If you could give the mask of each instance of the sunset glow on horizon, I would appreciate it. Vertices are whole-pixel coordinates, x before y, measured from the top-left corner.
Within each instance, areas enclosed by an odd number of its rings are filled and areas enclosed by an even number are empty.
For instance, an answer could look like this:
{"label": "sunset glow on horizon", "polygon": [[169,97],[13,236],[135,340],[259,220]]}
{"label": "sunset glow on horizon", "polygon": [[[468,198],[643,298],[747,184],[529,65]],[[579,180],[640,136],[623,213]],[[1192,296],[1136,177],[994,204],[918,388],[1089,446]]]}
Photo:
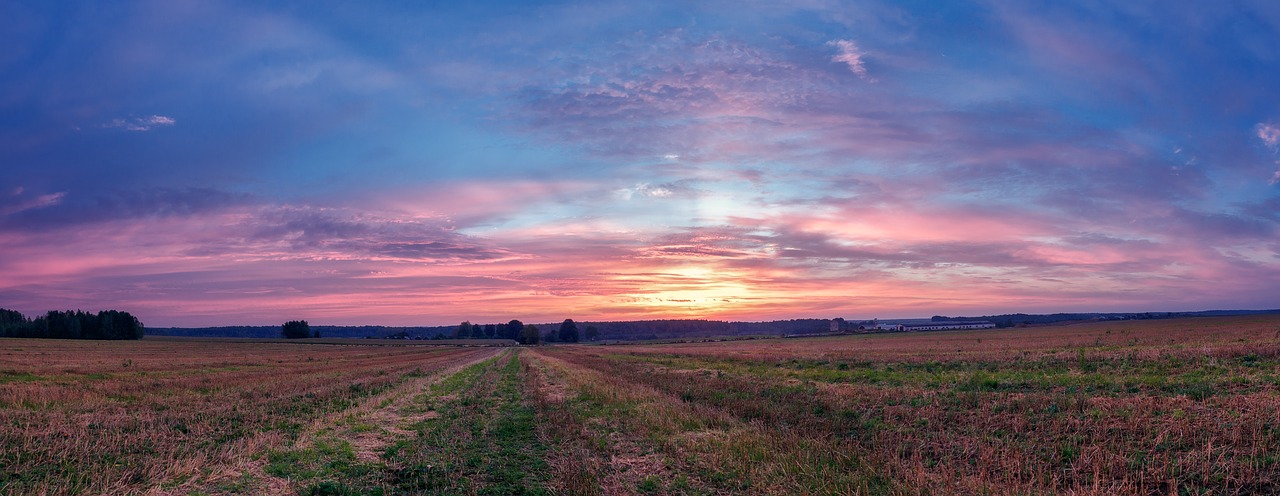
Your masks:
{"label": "sunset glow on horizon", "polygon": [[1222,6],[1197,2],[813,2],[805,7],[749,2],[522,2],[419,6],[317,1],[263,6],[253,2],[133,1],[129,2],[8,2],[0,7],[0,168],[0,306],[32,314],[69,309],[130,311],[149,326],[271,325],[298,318],[320,325],[441,325],[476,322],[698,318],[728,320],[915,317],[1022,313],[1280,308],[1280,4],[1259,1]]}

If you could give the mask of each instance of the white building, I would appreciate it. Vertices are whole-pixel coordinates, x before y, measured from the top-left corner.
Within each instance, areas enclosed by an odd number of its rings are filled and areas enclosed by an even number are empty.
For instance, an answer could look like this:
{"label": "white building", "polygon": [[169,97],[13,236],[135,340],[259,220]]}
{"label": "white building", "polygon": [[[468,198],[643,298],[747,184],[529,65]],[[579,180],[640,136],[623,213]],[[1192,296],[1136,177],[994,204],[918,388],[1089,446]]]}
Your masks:
{"label": "white building", "polygon": [[983,321],[947,321],[943,322],[936,322],[925,324],[911,324],[901,325],[899,330],[909,331],[923,331],[944,330],[967,329],[984,329],[997,327],[994,323]]}

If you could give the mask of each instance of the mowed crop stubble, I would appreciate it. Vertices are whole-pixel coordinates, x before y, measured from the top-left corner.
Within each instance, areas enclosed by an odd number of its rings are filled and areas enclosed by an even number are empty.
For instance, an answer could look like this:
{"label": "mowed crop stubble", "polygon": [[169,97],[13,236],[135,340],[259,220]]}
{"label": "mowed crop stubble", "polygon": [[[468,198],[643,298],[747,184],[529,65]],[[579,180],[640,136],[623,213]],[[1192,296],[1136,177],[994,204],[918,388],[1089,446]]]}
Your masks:
{"label": "mowed crop stubble", "polygon": [[1172,494],[1275,493],[1280,485],[1280,315],[1256,316],[1111,322],[1000,330],[839,336],[702,343],[520,347],[389,346],[148,339],[136,343],[8,339],[0,341],[0,494],[1016,494]]}

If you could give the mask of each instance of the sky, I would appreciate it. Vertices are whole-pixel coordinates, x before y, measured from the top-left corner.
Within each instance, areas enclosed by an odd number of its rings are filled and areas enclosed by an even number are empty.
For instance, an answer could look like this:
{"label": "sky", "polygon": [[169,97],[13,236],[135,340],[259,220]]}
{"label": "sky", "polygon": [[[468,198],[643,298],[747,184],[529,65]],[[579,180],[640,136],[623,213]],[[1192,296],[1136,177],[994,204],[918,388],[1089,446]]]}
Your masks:
{"label": "sky", "polygon": [[149,326],[271,325],[298,318],[322,325],[439,325],[474,322],[700,318],[726,320],[913,317],[1082,311],[1164,311],[1280,308],[1280,3],[1269,1],[793,1],[376,2],[28,1],[0,1],[0,231],[0,305],[33,316],[54,309],[128,310]]}

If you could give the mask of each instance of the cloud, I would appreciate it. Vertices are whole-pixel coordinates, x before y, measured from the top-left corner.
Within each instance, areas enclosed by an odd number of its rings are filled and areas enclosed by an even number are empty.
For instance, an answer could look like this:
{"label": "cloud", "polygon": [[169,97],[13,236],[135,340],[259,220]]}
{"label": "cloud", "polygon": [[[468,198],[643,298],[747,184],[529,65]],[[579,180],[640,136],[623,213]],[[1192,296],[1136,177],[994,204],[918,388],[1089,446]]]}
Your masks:
{"label": "cloud", "polygon": [[[1266,146],[1270,148],[1274,151],[1280,151],[1280,127],[1267,123],[1260,123],[1255,126],[1256,130],[1256,135],[1262,142]],[[1273,186],[1280,183],[1280,170],[1276,170],[1268,181],[1268,184]]]}
{"label": "cloud", "polygon": [[211,212],[212,218],[197,218],[192,221],[217,223],[222,226],[215,234],[196,242],[189,253],[201,256],[233,256],[257,259],[301,260],[369,260],[409,262],[464,263],[493,261],[513,257],[509,251],[490,246],[481,240],[457,233],[450,221],[442,217],[423,217],[403,212],[382,212],[295,204],[291,205],[263,205],[223,212]]}
{"label": "cloud", "polygon": [[637,197],[651,198],[696,197],[698,193],[696,189],[680,183],[667,183],[661,184],[639,183],[632,187],[618,189],[614,191],[614,197],[623,200],[630,200]]}
{"label": "cloud", "polygon": [[754,150],[735,150],[730,147],[750,148],[754,142],[788,138],[784,133],[768,139],[768,131],[779,131],[776,113],[781,109],[806,105],[817,87],[836,83],[828,73],[796,64],[783,54],[755,47],[743,41],[714,35],[700,35],[679,30],[655,35],[638,34],[595,53],[581,54],[588,60],[549,60],[544,72],[513,92],[518,101],[513,118],[541,136],[605,157],[648,161],[658,156],[668,163],[683,162],[697,163],[732,152],[749,158]]}
{"label": "cloud", "polygon": [[93,196],[78,194],[75,201],[62,201],[68,195],[64,192],[45,195],[21,208],[6,212],[12,215],[0,223],[0,227],[22,231],[49,231],[92,224],[98,224],[140,218],[185,218],[257,203],[255,199],[249,195],[207,188],[154,188],[108,192]]}
{"label": "cloud", "polygon": [[166,127],[176,124],[176,120],[171,117],[160,115],[145,116],[147,117],[116,118],[107,123],[102,125],[103,128],[122,128],[131,131],[145,132],[160,127]]}
{"label": "cloud", "polygon": [[58,192],[49,194],[41,195],[35,198],[25,199],[23,197],[24,188],[19,187],[14,189],[11,195],[7,198],[0,198],[0,216],[7,216],[30,210],[41,209],[55,206],[61,203],[66,196],[66,192]]}
{"label": "cloud", "polygon": [[1280,127],[1271,124],[1263,123],[1259,123],[1256,127],[1256,135],[1268,147],[1276,148],[1280,143]]}
{"label": "cloud", "polygon": [[841,62],[847,64],[850,71],[863,79],[867,79],[867,71],[863,59],[865,53],[861,51],[853,41],[849,40],[833,40],[826,43],[827,45],[836,47],[838,53],[830,59],[835,62]]}

